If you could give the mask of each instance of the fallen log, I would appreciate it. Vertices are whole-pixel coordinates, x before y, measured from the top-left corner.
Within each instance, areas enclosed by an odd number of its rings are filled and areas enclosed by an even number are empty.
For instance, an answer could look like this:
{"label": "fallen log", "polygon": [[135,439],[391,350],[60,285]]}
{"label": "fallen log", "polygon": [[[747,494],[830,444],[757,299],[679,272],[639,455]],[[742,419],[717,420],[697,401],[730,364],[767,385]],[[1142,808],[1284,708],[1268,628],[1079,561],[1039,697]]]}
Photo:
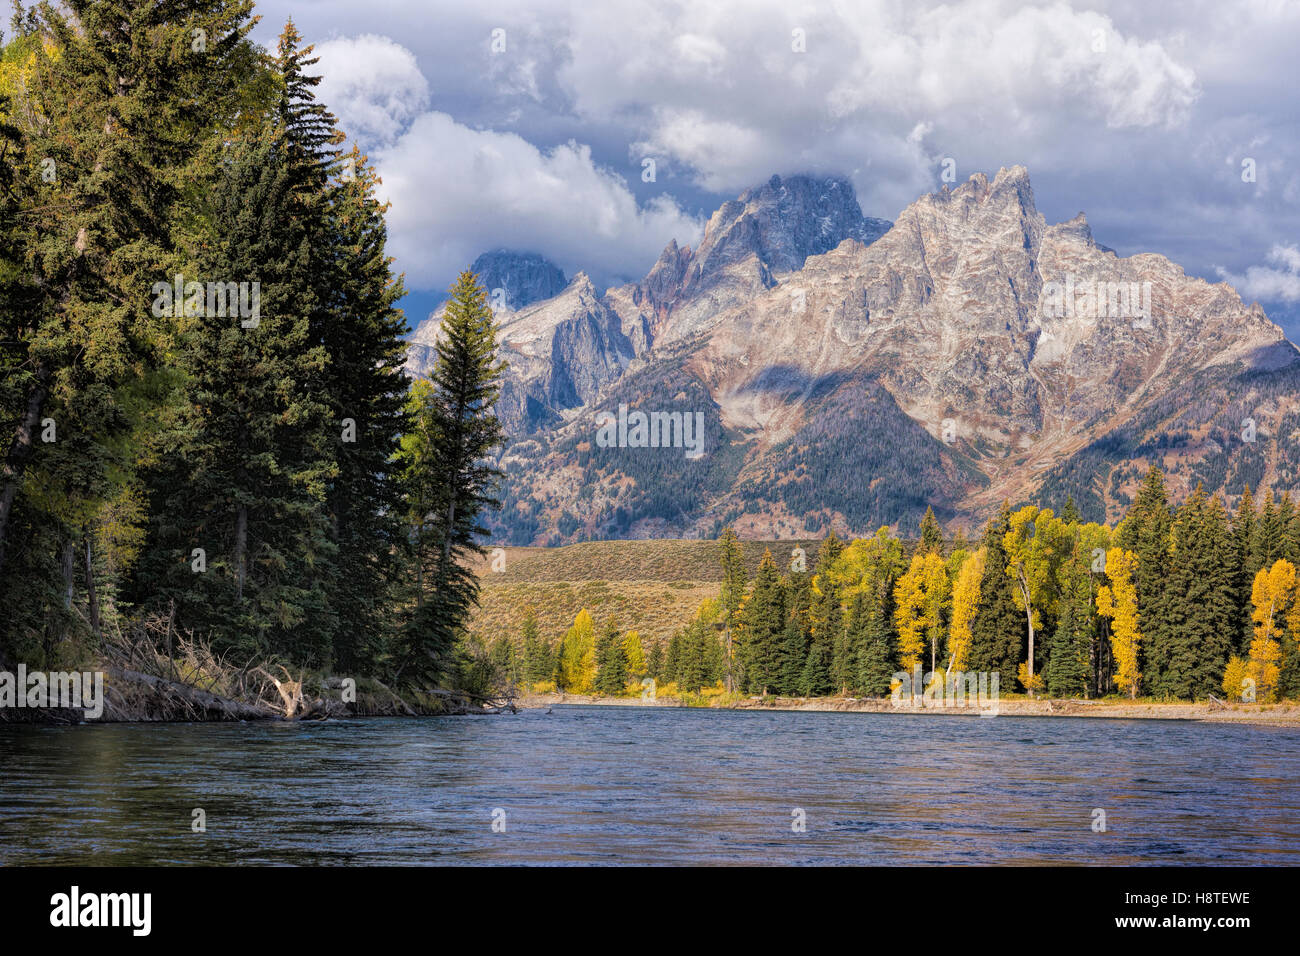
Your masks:
{"label": "fallen log", "polygon": [[[250,720],[283,719],[273,708],[259,704],[251,704],[222,697],[194,686],[129,669],[109,666],[104,673],[114,681],[129,684],[143,685],[152,691],[152,699],[132,703],[125,688],[114,688],[119,692],[113,696],[122,702],[111,705],[114,712],[120,708],[126,712],[112,715],[117,719],[136,720]],[[136,710],[144,710],[149,716],[142,716]]]}

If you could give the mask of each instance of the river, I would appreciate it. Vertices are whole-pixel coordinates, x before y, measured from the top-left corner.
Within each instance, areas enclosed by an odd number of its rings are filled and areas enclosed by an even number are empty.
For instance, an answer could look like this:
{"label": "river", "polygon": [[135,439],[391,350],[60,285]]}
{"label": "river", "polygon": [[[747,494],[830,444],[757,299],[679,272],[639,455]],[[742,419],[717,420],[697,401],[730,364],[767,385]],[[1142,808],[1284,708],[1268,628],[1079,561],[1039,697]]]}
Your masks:
{"label": "river", "polygon": [[[783,712],[737,712],[666,708],[557,706],[551,714],[533,710],[514,716],[278,723],[0,727],[0,864],[683,864],[1299,864],[1300,855],[1300,735],[1295,730],[1176,721]],[[195,833],[196,809],[207,829]]]}

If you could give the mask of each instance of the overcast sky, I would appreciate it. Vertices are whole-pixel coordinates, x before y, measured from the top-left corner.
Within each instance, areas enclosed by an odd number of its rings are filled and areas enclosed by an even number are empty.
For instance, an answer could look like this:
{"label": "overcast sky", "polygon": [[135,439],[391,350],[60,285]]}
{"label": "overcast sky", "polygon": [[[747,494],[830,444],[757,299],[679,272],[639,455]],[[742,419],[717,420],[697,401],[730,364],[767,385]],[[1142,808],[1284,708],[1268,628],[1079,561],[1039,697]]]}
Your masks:
{"label": "overcast sky", "polygon": [[[321,97],[378,166],[390,202],[390,248],[413,293],[404,303],[414,326],[460,270],[485,249],[504,247],[541,252],[570,275],[582,268],[601,285],[642,277],[669,239],[692,244],[718,204],[772,175],[811,172],[849,177],[866,214],[891,219],[920,194],[939,188],[946,158],[954,163],[958,180],[1018,163],[1029,169],[1039,210],[1053,223],[1085,211],[1098,241],[1125,255],[1152,250],[1211,280],[1227,279],[1300,339],[1300,114],[1295,91],[1300,49],[1300,0],[1020,3],[995,1],[810,3],[765,0],[452,2],[444,0],[259,0],[257,37],[269,45],[290,14],[320,55]],[[644,182],[645,160],[654,160],[654,181]]]}

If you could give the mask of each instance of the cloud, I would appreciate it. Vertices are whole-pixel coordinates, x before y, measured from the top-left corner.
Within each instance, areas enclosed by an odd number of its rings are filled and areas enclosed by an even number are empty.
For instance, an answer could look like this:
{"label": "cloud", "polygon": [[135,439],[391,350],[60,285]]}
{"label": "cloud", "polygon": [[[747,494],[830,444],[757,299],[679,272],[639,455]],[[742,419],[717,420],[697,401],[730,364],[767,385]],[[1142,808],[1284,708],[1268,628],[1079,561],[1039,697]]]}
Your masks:
{"label": "cloud", "polygon": [[356,37],[333,39],[315,46],[320,62],[316,68],[323,76],[316,95],[334,112],[343,128],[366,148],[381,147],[392,143],[429,104],[429,87],[413,53],[388,37],[367,34]]}
{"label": "cloud", "polygon": [[543,151],[516,134],[468,128],[444,113],[432,112],[419,116],[390,149],[379,152],[376,163],[383,179],[381,194],[393,204],[388,215],[390,249],[408,275],[408,285],[418,289],[440,288],[484,250],[500,247],[539,252],[556,262],[568,275],[582,268],[599,284],[644,275],[671,239],[694,243],[702,230],[702,221],[683,212],[670,197],[660,196],[640,206],[621,177],[595,164],[589,147],[572,141]]}
{"label": "cloud", "polygon": [[[614,218],[631,232],[621,241],[578,243],[572,231],[599,217],[560,207],[549,232],[537,223],[543,201],[482,199],[494,218],[519,214],[530,244],[568,249],[566,268],[607,269],[620,275],[641,274],[669,232],[694,229],[695,218],[776,173],[836,174],[852,180],[865,213],[890,219],[920,194],[939,188],[944,159],[952,158],[959,179],[1018,163],[1030,169],[1038,208],[1053,222],[1086,211],[1096,237],[1122,254],[1160,251],[1194,274],[1214,279],[1217,266],[1246,280],[1251,266],[1286,272],[1265,254],[1300,235],[1300,150],[1290,76],[1300,35],[1300,5],[1291,0],[1186,0],[1178,4],[1135,4],[1127,0],[794,0],[477,0],[472,5],[403,0],[367,5],[341,0],[258,0],[267,42],[289,14],[308,38],[352,37],[337,44],[351,56],[324,61],[326,99],[348,126],[403,162],[402,176],[417,185],[393,194],[399,203],[451,205],[418,170],[419,161],[439,168],[438,145],[412,137],[417,117],[437,110],[455,123],[449,147],[462,150],[491,131],[516,133],[535,148],[528,168],[555,168],[571,140],[590,149],[572,168],[587,190],[606,202],[600,174],[626,189]],[[423,247],[454,242],[428,233],[432,222],[461,223],[448,212],[427,215],[395,206],[392,214],[423,233],[394,233],[394,243],[417,254],[419,268],[399,259],[413,286],[444,288],[452,275],[426,272],[435,257]],[[509,35],[507,49],[492,55],[490,34],[499,27]],[[656,159],[657,182],[640,181],[642,159]],[[1241,178],[1245,158],[1255,160],[1255,181]],[[464,225],[474,237],[494,230],[472,220]],[[409,50],[427,82],[423,86],[401,48]],[[516,245],[502,226],[491,243]]]}
{"label": "cloud", "polygon": [[1234,274],[1222,268],[1215,268],[1218,275],[1237,289],[1244,299],[1293,303],[1300,302],[1300,249],[1295,245],[1275,244],[1266,257],[1267,266],[1253,265],[1247,268],[1244,274]]}
{"label": "cloud", "polygon": [[922,159],[907,139],[921,121],[947,146],[995,135],[1007,161],[1030,161],[1034,144],[1046,137],[1078,136],[1091,130],[1164,129],[1184,126],[1199,95],[1195,72],[1156,40],[1129,36],[1106,15],[1057,2],[1047,5],[970,0],[926,8],[883,1],[801,8],[782,2],[735,2],[644,6],[613,3],[568,24],[568,58],[559,71],[577,113],[592,122],[613,122],[635,115],[642,125],[632,147],[689,167],[703,188],[733,193],[774,172],[798,171],[814,163],[862,172],[856,185],[868,194],[882,169],[914,186],[906,168]]}

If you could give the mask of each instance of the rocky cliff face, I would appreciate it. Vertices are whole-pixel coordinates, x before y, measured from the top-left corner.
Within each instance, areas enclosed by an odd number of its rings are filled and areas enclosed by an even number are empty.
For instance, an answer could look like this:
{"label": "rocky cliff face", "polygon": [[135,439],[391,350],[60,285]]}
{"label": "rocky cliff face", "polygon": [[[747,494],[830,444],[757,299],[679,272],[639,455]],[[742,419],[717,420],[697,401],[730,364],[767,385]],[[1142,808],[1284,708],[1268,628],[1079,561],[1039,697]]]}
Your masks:
{"label": "rocky cliff face", "polygon": [[[1071,493],[1089,518],[1116,517],[1147,464],[1167,468],[1176,495],[1199,481],[1235,496],[1245,482],[1288,490],[1300,486],[1300,355],[1256,305],[1245,305],[1229,286],[1194,279],[1159,254],[1122,257],[1094,241],[1084,216],[1051,225],[1037,212],[1027,171],[1015,166],[915,200],[892,224],[863,217],[848,183],[799,177],[771,180],[716,211],[697,250],[669,245],[643,281],[600,294],[579,276],[559,295],[515,312],[501,323],[503,347],[512,368],[501,410],[514,439],[503,459],[510,477],[497,531],[515,541],[565,541],[589,537],[709,534],[725,521],[752,535],[802,537],[825,532],[868,533],[884,523],[913,527],[928,504],[953,525],[969,526],[1004,498],[1058,506]],[[703,414],[708,448],[698,461],[664,447],[607,447],[596,440],[600,413],[620,408]]]}
{"label": "rocky cliff face", "polygon": [[[549,299],[561,293],[567,285],[563,272],[539,254],[500,249],[484,253],[477,258],[469,269],[479,277],[480,284],[487,290],[489,303],[498,319],[502,321],[518,310],[537,302]],[[444,308],[440,307],[412,332],[408,352],[408,367],[414,375],[425,374],[432,365],[438,329]]]}

